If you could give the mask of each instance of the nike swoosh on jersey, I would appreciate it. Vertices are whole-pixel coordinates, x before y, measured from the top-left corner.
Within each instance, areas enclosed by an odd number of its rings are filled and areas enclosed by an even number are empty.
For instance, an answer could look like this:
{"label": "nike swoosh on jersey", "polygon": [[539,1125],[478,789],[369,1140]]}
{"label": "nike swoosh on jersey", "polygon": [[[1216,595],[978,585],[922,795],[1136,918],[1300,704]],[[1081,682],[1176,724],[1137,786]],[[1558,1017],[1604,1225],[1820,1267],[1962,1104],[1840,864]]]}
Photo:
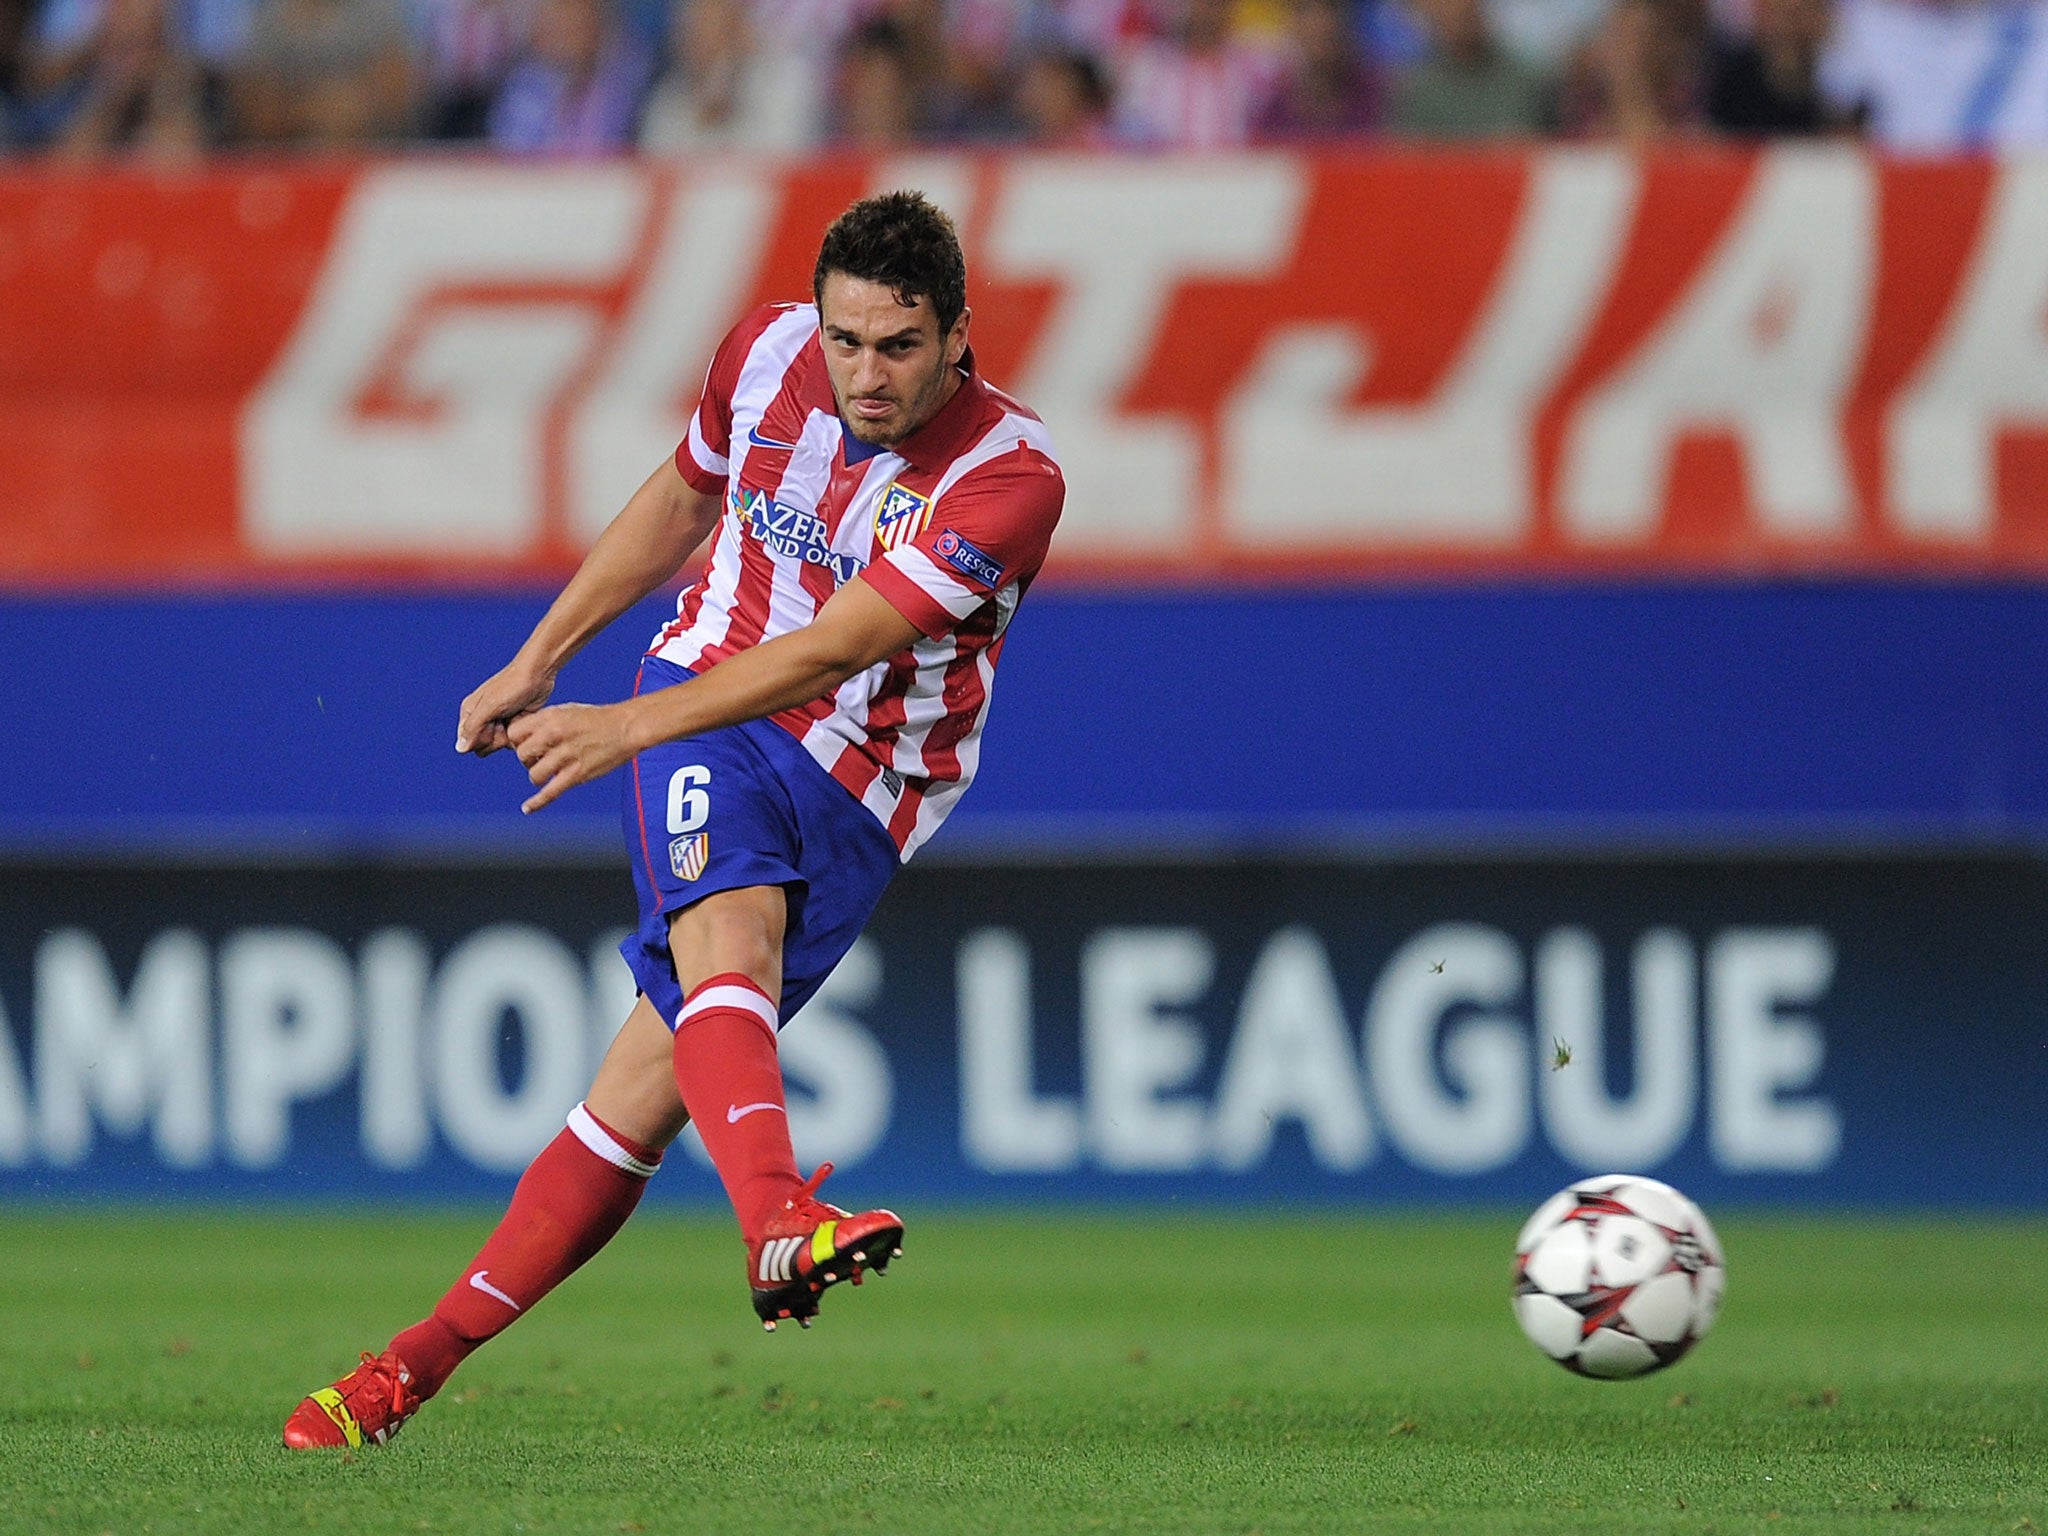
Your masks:
{"label": "nike swoosh on jersey", "polygon": [[750,428],[748,435],[749,442],[756,446],[793,451],[797,448],[798,444],[763,437],[757,428]]}
{"label": "nike swoosh on jersey", "polygon": [[516,1312],[522,1309],[515,1300],[499,1288],[489,1283],[486,1278],[488,1270],[477,1271],[470,1277],[469,1284],[474,1288],[508,1305]]}
{"label": "nike swoosh on jersey", "polygon": [[729,1124],[736,1123],[747,1115],[760,1110],[783,1110],[783,1106],[766,1101],[740,1106],[731,1106],[728,1110],[727,1119]]}

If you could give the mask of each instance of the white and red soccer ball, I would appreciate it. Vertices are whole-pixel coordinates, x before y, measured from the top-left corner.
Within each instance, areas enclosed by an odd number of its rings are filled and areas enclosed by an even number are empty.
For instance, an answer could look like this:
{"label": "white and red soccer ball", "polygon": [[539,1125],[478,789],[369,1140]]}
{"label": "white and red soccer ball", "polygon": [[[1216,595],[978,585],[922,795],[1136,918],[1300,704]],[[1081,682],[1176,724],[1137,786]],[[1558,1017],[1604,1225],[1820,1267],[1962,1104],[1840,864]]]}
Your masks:
{"label": "white and red soccer ball", "polygon": [[1513,1305],[1522,1330],[1541,1351],[1575,1373],[1604,1380],[1642,1376],[1674,1363],[1711,1329],[1725,1288],[1725,1262],[1721,1243],[1701,1210],[1672,1186],[1638,1175],[1612,1174],[1578,1181],[1537,1208],[1517,1238],[1513,1270]]}

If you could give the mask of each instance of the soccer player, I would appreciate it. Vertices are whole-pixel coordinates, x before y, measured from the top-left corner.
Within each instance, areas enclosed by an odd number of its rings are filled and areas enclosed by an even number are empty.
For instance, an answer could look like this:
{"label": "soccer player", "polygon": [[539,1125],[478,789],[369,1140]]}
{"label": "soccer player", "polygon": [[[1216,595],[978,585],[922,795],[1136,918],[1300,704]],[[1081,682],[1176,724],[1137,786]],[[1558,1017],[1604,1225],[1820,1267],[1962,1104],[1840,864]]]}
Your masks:
{"label": "soccer player", "polygon": [[[1065,493],[1042,423],[979,376],[969,346],[964,261],[949,219],[917,193],[895,192],[857,202],[827,229],[813,273],[813,304],[770,304],[747,315],[719,346],[686,440],[629,500],[512,661],[462,703],[457,751],[515,750],[536,788],[523,809],[536,812],[569,788],[623,766],[623,815],[641,922],[622,949],[641,993],[566,1127],[529,1165],[500,1224],[427,1317],[295,1408],[283,1431],[292,1448],[384,1443],[474,1350],[527,1312],[618,1232],[683,1124],[696,1123],[740,1222],[755,1312],[770,1331],[784,1318],[809,1326],[824,1288],[883,1268],[900,1250],[902,1221],[885,1209],[850,1214],[816,1197],[829,1164],[802,1178],[790,1143],[775,1032],[817,989],[859,935],[895,868],[932,835],[973,778],[1003,634],[1045,555]],[[545,706],[558,670],[592,636],[672,575],[709,534],[711,557],[642,661],[632,697],[614,704]]]}

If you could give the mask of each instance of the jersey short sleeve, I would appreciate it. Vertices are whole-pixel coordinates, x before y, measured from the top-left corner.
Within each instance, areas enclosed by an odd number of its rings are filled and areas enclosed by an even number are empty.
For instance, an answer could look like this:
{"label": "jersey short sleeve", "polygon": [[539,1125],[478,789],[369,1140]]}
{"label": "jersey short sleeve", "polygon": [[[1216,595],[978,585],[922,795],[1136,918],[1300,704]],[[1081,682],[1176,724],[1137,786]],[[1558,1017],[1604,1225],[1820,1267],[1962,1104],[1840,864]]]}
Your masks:
{"label": "jersey short sleeve", "polygon": [[705,385],[685,437],[675,452],[676,467],[687,483],[704,495],[722,495],[729,475],[734,396],[750,349],[782,310],[772,304],[748,313],[721,342],[708,369]]}
{"label": "jersey short sleeve", "polygon": [[1047,457],[1023,443],[975,468],[935,498],[927,527],[916,539],[896,548],[867,569],[865,579],[927,636],[935,639],[949,633],[1003,589],[1032,580],[1043,563],[1063,504],[1065,487],[1057,466]]}

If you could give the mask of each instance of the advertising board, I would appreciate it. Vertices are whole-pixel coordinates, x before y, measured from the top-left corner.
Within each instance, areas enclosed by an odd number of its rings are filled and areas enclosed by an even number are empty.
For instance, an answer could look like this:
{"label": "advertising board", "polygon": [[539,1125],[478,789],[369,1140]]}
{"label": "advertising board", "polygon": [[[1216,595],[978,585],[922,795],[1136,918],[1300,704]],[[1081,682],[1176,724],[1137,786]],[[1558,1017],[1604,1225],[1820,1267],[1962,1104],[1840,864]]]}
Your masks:
{"label": "advertising board", "polygon": [[1073,491],[1052,568],[1071,577],[1239,578],[1251,573],[2048,570],[2048,264],[2048,161],[1892,161],[1836,145],[1660,152],[1566,147],[1173,156],[1009,156],[511,166],[467,160],[230,166],[188,174],[0,172],[0,584],[194,583],[559,575],[680,437],[718,337],[752,304],[806,300],[820,231],[848,202],[877,187],[920,186],[954,214],[964,234],[980,366],[1047,419]]}
{"label": "advertising board", "polygon": [[[1817,862],[1759,859],[911,868],[899,879],[867,936],[783,1039],[800,1157],[834,1159],[851,1198],[1316,1202],[1530,1200],[1577,1172],[1628,1169],[1666,1177],[1704,1201],[2039,1206],[2048,1201],[2048,1034],[2041,1023],[2048,868],[2021,859],[1870,858]],[[559,1126],[633,995],[613,946],[629,908],[623,869],[552,867],[10,868],[0,918],[0,1194],[442,1198],[497,1194]],[[710,1171],[685,1149],[655,1186],[666,1198],[715,1198]]]}

